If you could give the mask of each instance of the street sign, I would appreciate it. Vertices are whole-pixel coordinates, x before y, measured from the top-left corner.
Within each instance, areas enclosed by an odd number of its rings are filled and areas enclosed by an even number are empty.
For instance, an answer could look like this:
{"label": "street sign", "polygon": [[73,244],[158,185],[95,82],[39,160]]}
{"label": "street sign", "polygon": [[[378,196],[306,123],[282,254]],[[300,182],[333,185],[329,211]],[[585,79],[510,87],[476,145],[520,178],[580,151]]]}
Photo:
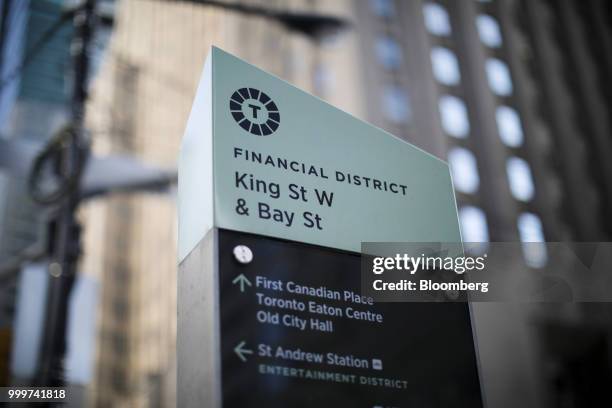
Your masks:
{"label": "street sign", "polygon": [[361,241],[459,242],[460,238],[453,189],[447,164],[433,156],[310,95],[275,77],[214,47],[207,61],[186,130],[181,150],[179,190],[179,262],[187,255],[213,226],[351,251],[360,252]]}
{"label": "street sign", "polygon": [[178,405],[224,407],[392,407],[433,406],[482,407],[468,304],[462,303],[377,303],[360,293],[360,243],[397,241],[461,243],[452,183],[447,164],[423,151],[328,104],[214,47],[206,63],[182,144],[179,166],[178,366]]}
{"label": "street sign", "polygon": [[[361,295],[359,275],[360,259],[358,255],[320,247],[219,229],[219,253],[221,379],[223,408],[266,407],[272,408],[291,407],[481,407],[478,372],[467,303],[375,303]],[[235,259],[231,250],[239,244],[248,247],[253,253],[253,261],[245,265]],[[249,280],[250,285],[242,287],[236,277]]]}

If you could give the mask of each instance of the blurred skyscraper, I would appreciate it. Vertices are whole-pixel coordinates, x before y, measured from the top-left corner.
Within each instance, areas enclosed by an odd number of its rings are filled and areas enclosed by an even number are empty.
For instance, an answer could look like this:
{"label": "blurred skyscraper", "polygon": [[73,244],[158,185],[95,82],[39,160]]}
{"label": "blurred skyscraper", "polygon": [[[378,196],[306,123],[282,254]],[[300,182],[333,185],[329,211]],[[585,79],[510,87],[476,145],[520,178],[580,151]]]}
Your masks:
{"label": "blurred skyscraper", "polygon": [[[40,149],[56,132],[70,120],[71,94],[73,77],[71,48],[73,36],[73,23],[69,8],[77,4],[70,0],[2,0],[0,4],[0,138]],[[17,323],[17,316],[44,316],[46,293],[19,282],[33,282],[23,277],[33,275],[26,271],[32,258],[41,258],[46,255],[49,214],[52,209],[41,207],[31,200],[27,187],[27,173],[0,166],[0,383],[4,384],[11,359],[8,354],[13,354],[13,382],[31,381],[37,366],[37,343],[41,340],[22,328],[44,324],[33,320]],[[105,46],[105,29],[101,28],[95,37],[96,48],[92,55],[91,71],[95,71],[99,57]],[[89,290],[87,309],[80,306],[80,318],[95,311],[94,290]],[[46,287],[46,261],[42,261],[40,273],[35,273],[39,283]],[[82,339],[88,326],[81,324],[70,329]],[[95,279],[79,279],[78,287],[96,287]],[[15,313],[18,292],[25,310]],[[27,342],[18,345],[18,332],[28,337]],[[82,347],[85,342],[71,338],[72,346]],[[31,357],[19,364],[14,364],[25,354]],[[14,158],[19,165],[28,166],[19,158]],[[80,362],[82,367],[88,360],[86,355]],[[72,360],[68,365],[79,366]],[[68,373],[70,383],[72,374]],[[81,383],[88,380],[80,378]]]}
{"label": "blurred skyscraper", "polygon": [[[95,150],[100,153],[128,152],[160,166],[176,166],[179,145],[208,50],[213,43],[291,81],[304,89],[312,89],[314,46],[306,39],[290,35],[280,26],[262,18],[248,18],[235,13],[189,2],[123,1],[118,3],[114,32],[108,55],[100,71],[89,106],[89,127],[92,131]],[[84,212],[86,246],[83,268],[102,278],[102,307],[99,325],[97,380],[93,388],[93,402],[104,407],[139,406],[171,406],[175,404],[176,270],[176,213],[174,197],[149,195],[133,196],[125,195],[91,202]],[[286,3],[260,2],[263,7],[287,7]],[[308,1],[295,5],[300,9],[309,8]]]}
{"label": "blurred skyscraper", "polygon": [[[0,4],[0,138],[43,142],[51,136],[53,131],[66,120],[69,90],[66,85],[70,74],[69,48],[72,28],[69,22],[44,44],[40,46],[35,54],[28,54],[49,29],[62,15],[62,0],[19,1],[3,0]],[[0,350],[9,351],[12,340],[15,297],[19,262],[27,248],[40,240],[43,227],[40,208],[34,205],[27,194],[25,180],[0,168]],[[9,360],[0,354],[0,384],[4,374],[4,362]],[[26,65],[21,65],[27,55],[30,57]]]}
{"label": "blurred skyscraper", "polygon": [[362,50],[360,64],[364,72],[362,85],[369,102],[366,118],[449,162],[453,173],[465,241],[605,240],[611,238],[610,211],[612,204],[612,167],[606,157],[612,154],[610,135],[610,81],[606,74],[610,67],[610,12],[608,3],[598,1],[570,2],[501,0],[495,1],[407,1],[375,0],[359,3],[357,30]]}
{"label": "blurred skyscraper", "polygon": [[[347,33],[316,42],[289,32],[274,22],[187,1],[172,2],[124,0],[119,3],[112,42],[89,106],[89,122],[97,152],[129,152],[159,165],[175,165],[179,145],[208,48],[212,43],[450,162],[455,185],[464,242],[506,241],[609,240],[612,236],[612,185],[610,91],[611,54],[610,5],[602,0],[574,1],[520,0],[462,1],[440,0],[311,0],[241,1],[266,7],[340,15],[354,23]],[[99,275],[103,282],[97,376],[94,399],[98,406],[169,406],[174,404],[176,307],[176,210],[173,196],[118,196],[90,203],[83,213],[86,229],[85,269]],[[593,319],[594,336],[608,345],[594,352],[603,359],[610,358],[611,337],[599,318]]]}
{"label": "blurred skyscraper", "polygon": [[[69,19],[64,26],[34,53],[30,54],[26,65],[21,67],[23,60],[45,34],[50,27],[59,20],[63,12],[63,1],[42,0],[44,1],[2,1],[4,16],[2,26],[3,34],[2,51],[0,101],[0,135],[5,138],[18,138],[41,142],[45,141],[61,126],[66,122],[69,108],[70,46],[72,28]],[[0,234],[0,260],[5,260],[17,256],[29,245],[37,240],[40,213],[34,207],[25,190],[25,180],[11,177],[7,174],[1,188],[0,207],[3,211],[0,217],[2,234]]]}

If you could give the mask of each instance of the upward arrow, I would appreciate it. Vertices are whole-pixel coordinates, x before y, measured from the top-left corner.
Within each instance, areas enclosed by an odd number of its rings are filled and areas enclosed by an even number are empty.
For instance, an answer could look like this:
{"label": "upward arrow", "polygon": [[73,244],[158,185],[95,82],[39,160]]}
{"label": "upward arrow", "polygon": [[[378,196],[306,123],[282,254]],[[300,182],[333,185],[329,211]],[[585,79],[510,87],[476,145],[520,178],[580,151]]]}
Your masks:
{"label": "upward arrow", "polygon": [[234,349],[234,351],[239,358],[244,362],[248,361],[247,360],[245,356],[245,354],[253,354],[253,350],[245,349],[244,347],[246,343],[245,341],[241,341]]}
{"label": "upward arrow", "polygon": [[245,288],[245,285],[250,286],[252,286],[251,282],[243,275],[245,274],[239,274],[232,282],[232,284],[239,284],[240,286],[240,291],[243,292],[244,292]]}

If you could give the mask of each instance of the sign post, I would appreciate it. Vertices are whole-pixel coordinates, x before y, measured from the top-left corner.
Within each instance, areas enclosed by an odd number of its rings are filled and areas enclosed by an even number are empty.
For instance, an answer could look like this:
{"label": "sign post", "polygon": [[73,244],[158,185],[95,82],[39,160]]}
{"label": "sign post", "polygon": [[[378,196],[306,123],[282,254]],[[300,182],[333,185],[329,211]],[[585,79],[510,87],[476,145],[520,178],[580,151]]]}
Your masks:
{"label": "sign post", "polygon": [[437,404],[441,406],[481,406],[476,359],[467,304],[376,303],[361,294],[359,253],[362,241],[461,242],[455,202],[447,164],[415,147],[361,121],[214,47],[207,61],[185,133],[179,165],[178,406],[248,407],[331,406],[396,407]]}

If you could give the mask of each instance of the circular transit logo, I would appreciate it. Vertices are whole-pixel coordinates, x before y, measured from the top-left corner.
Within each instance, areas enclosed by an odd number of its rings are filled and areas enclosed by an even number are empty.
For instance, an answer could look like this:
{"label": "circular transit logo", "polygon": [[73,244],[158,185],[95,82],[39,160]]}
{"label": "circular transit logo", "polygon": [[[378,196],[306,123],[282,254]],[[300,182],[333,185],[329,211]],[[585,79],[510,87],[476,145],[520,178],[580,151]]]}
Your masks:
{"label": "circular transit logo", "polygon": [[241,88],[234,92],[230,99],[230,111],[235,121],[245,130],[257,136],[266,136],[275,132],[279,126],[280,122],[280,114],[277,106],[273,100],[265,93],[254,88]]}

